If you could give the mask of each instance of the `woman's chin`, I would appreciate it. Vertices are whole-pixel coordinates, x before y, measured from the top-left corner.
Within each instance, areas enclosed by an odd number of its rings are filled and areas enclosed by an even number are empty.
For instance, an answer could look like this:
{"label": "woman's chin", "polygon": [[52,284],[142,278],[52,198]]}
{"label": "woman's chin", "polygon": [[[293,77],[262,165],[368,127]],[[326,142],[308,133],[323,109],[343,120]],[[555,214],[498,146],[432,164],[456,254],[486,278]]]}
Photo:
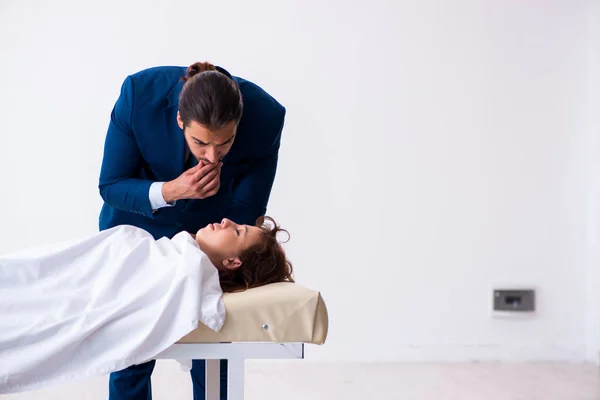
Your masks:
{"label": "woman's chin", "polygon": [[213,230],[212,226],[210,224],[198,230],[196,234],[196,237],[200,237],[200,236]]}
{"label": "woman's chin", "polygon": [[202,229],[198,231],[197,232],[194,238],[199,247],[202,249],[203,237],[203,233],[204,235],[203,229]]}

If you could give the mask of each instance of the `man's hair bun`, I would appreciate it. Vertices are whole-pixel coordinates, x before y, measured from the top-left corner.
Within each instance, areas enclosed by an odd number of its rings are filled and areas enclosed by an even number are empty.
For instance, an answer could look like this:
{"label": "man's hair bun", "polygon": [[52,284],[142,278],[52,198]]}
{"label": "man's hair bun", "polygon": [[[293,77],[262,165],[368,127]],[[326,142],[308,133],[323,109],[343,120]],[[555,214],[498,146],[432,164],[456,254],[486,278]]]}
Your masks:
{"label": "man's hair bun", "polygon": [[188,67],[186,73],[186,75],[184,79],[186,81],[195,75],[196,75],[202,72],[209,71],[217,71],[216,67],[212,64],[207,62],[196,62]]}

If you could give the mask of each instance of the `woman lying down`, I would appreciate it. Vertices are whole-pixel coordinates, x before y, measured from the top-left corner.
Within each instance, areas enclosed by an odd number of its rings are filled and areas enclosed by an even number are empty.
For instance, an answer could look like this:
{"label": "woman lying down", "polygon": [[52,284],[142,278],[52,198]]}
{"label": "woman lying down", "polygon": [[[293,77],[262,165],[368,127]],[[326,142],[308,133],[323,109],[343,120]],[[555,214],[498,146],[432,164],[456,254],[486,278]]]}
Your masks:
{"label": "woman lying down", "polygon": [[256,226],[238,225],[226,219],[219,224],[210,224],[193,235],[183,231],[173,237],[156,240],[145,230],[127,225],[106,230],[77,241],[35,248],[0,256],[0,393],[6,393],[38,389],[54,383],[117,371],[149,360],[193,330],[201,323],[216,331],[220,331],[226,316],[221,294],[283,281],[292,281],[292,268],[276,238],[279,228],[271,218],[260,218]]}

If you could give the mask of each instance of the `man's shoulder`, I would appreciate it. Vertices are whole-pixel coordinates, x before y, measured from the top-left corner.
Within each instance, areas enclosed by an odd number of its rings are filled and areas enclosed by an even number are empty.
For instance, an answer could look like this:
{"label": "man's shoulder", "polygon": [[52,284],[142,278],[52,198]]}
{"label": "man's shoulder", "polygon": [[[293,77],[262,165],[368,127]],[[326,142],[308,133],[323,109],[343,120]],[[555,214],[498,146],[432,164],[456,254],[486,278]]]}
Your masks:
{"label": "man's shoulder", "polygon": [[255,83],[243,78],[233,77],[238,84],[243,97],[243,114],[240,123],[240,133],[237,147],[246,149],[250,152],[254,152],[261,148],[260,153],[265,149],[271,149],[278,146],[279,141],[286,114],[286,109],[276,98],[260,86]]}
{"label": "man's shoulder", "polygon": [[178,81],[185,76],[186,67],[178,66],[154,66],[131,73],[129,77],[136,81],[152,81],[159,80]]}
{"label": "man's shoulder", "polygon": [[263,113],[268,113],[262,115],[270,115],[281,118],[285,115],[286,109],[278,100],[259,85],[249,80],[235,76],[233,78],[240,88],[244,101],[244,108]]}
{"label": "man's shoulder", "polygon": [[150,113],[155,110],[164,108],[168,103],[172,92],[182,83],[182,77],[185,75],[186,67],[168,66],[158,66],[137,71],[127,76],[124,86],[132,97],[133,106],[135,110],[145,113]]}
{"label": "man's shoulder", "polygon": [[152,93],[161,97],[170,91],[176,84],[180,82],[185,75],[186,67],[166,66],[159,66],[145,69],[130,74],[127,78],[131,80],[133,87],[135,93],[148,95]]}

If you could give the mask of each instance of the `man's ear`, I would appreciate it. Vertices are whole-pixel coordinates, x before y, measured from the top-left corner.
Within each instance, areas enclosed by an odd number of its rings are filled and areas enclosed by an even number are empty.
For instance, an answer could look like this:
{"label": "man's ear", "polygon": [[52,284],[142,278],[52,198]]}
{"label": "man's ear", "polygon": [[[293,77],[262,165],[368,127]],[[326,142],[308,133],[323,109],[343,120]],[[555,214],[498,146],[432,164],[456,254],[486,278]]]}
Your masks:
{"label": "man's ear", "polygon": [[181,119],[179,111],[177,113],[177,120],[178,126],[181,128],[179,129],[184,129],[184,125],[182,119]]}
{"label": "man's ear", "polygon": [[240,257],[236,257],[234,258],[229,258],[225,260],[223,260],[223,265],[226,269],[233,270],[239,268],[241,265],[242,264],[240,259],[238,258]]}

